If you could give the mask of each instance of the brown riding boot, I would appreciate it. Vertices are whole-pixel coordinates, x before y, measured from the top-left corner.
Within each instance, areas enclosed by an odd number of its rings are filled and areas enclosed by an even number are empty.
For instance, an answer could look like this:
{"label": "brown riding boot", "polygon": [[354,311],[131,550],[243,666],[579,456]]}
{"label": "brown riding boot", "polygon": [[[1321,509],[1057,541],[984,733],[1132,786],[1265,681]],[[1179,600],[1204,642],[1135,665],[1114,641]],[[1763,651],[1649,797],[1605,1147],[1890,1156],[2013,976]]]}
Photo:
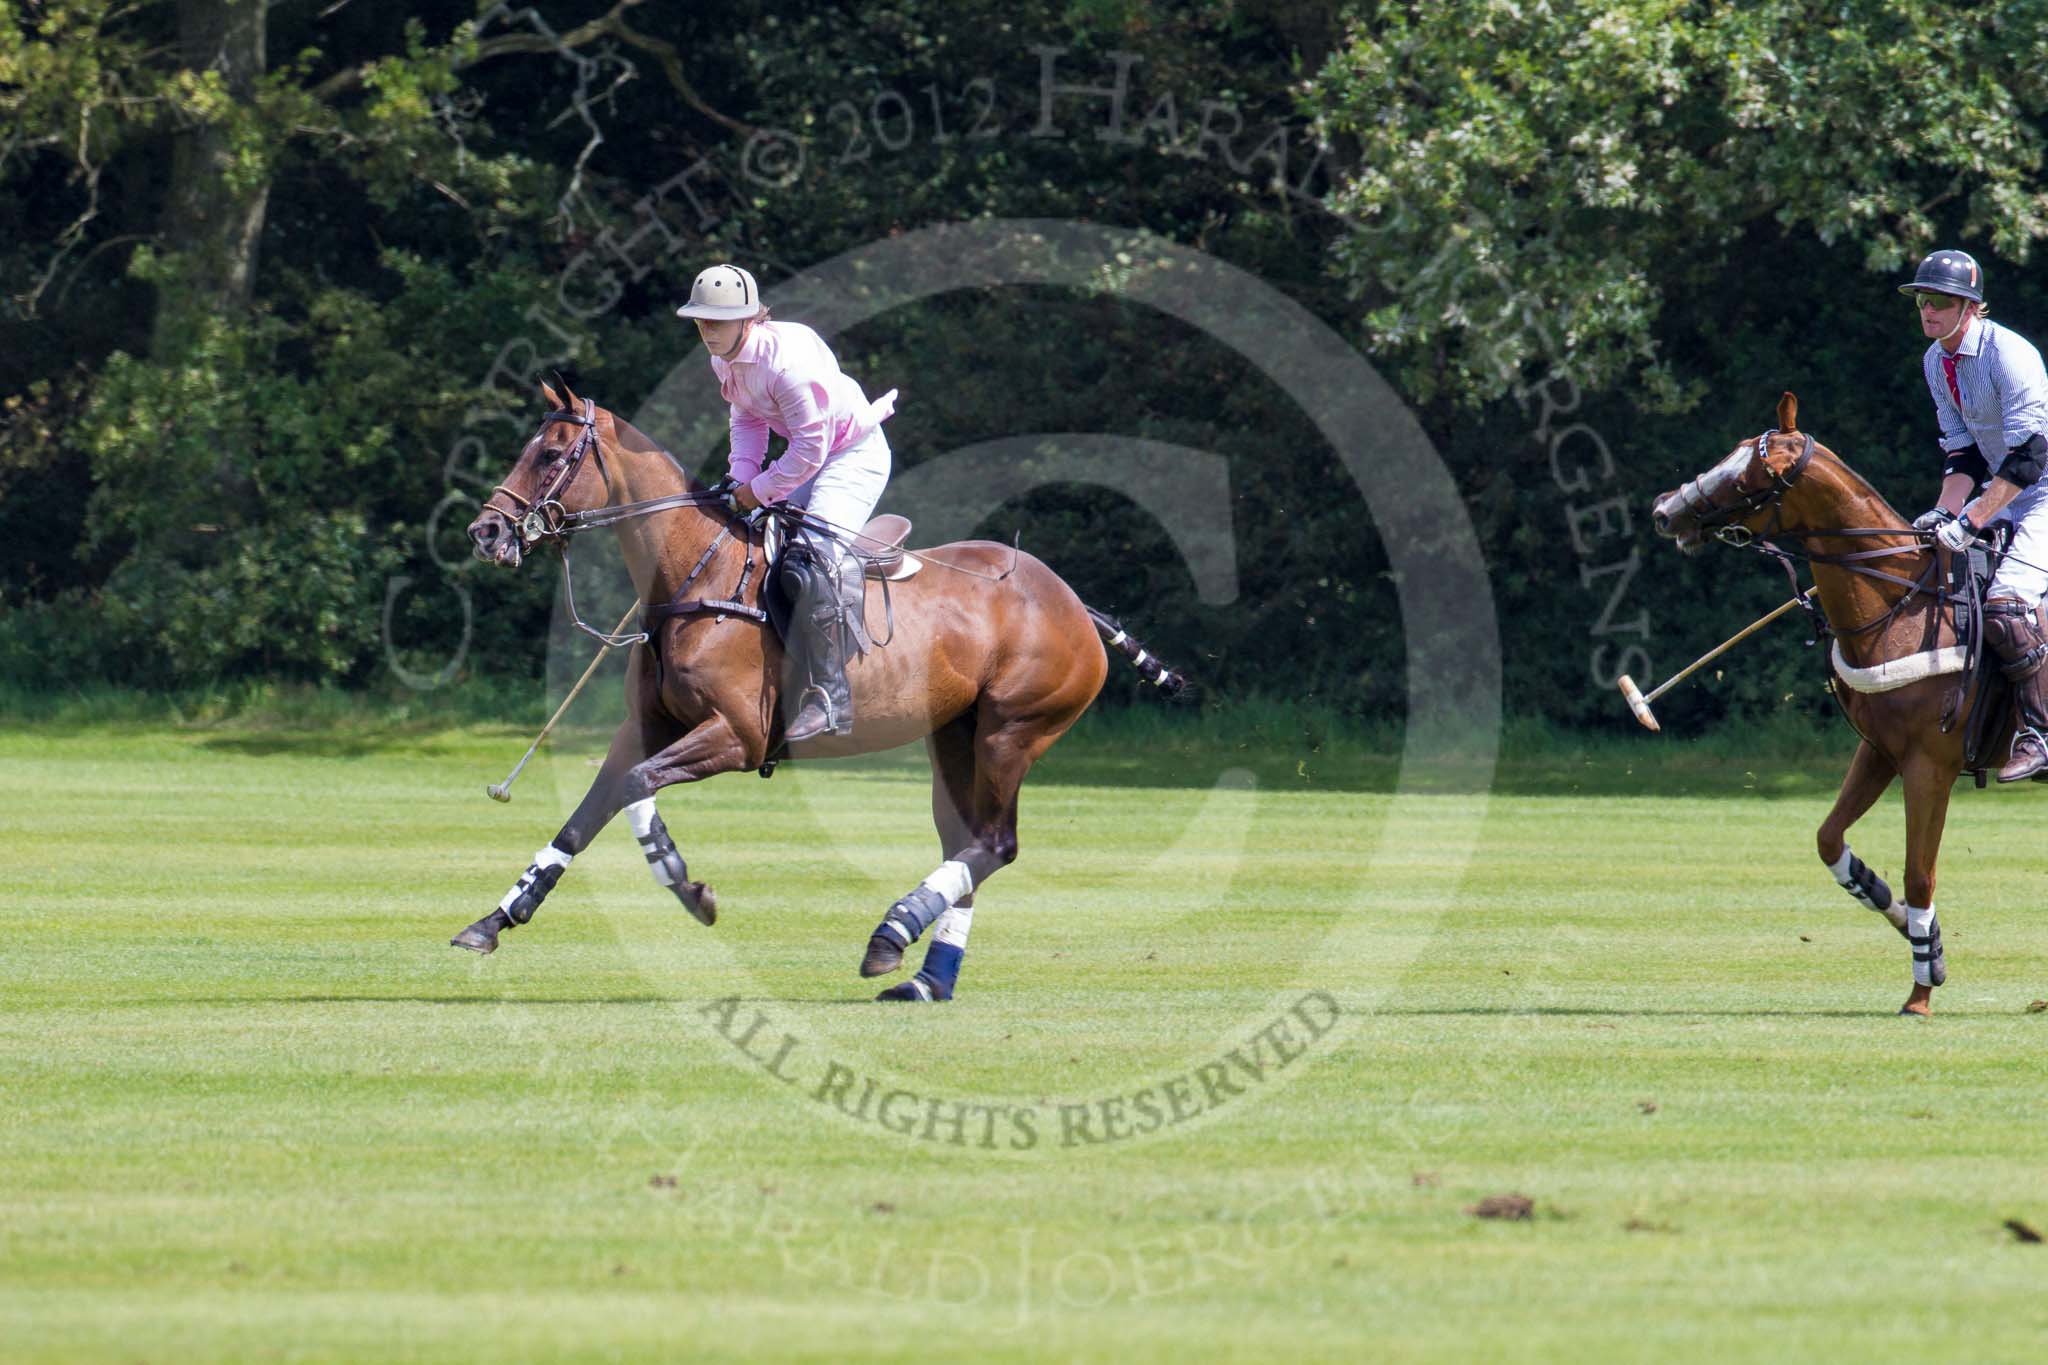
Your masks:
{"label": "brown riding boot", "polygon": [[2001,784],[2026,780],[2048,772],[2048,673],[2044,673],[2044,663],[2048,663],[2048,636],[2044,636],[2036,610],[2031,605],[2000,597],[1984,604],[1986,642],[2001,660],[2001,670],[2012,683],[2017,717],[2010,758],[1997,775]]}

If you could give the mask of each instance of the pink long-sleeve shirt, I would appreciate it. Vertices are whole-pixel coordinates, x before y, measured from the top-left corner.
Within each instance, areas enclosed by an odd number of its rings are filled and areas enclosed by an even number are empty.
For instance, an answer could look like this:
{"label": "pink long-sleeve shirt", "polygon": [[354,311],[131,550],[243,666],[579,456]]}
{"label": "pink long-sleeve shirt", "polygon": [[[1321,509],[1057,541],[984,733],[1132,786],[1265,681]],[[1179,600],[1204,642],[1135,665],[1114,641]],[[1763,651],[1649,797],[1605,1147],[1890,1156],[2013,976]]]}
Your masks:
{"label": "pink long-sleeve shirt", "polygon": [[[841,371],[832,352],[815,330],[795,322],[770,322],[756,324],[733,359],[711,357],[711,366],[730,409],[731,471],[764,504],[778,503],[818,473],[830,458],[865,438],[893,413],[896,389],[869,403],[859,384]],[[762,466],[771,430],[789,442],[783,455],[764,470]]]}

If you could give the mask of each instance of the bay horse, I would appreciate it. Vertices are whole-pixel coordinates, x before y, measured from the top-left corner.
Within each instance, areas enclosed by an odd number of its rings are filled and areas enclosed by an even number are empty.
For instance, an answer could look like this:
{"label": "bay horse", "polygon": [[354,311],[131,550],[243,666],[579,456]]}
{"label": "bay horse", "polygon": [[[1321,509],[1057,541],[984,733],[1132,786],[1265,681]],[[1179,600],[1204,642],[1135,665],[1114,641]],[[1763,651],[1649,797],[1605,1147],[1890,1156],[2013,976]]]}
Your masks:
{"label": "bay horse", "polygon": [[[1834,805],[1816,832],[1817,853],[1838,881],[1859,902],[1880,913],[1907,939],[1913,958],[1913,987],[1900,1013],[1926,1016],[1946,970],[1935,906],[1936,865],[1952,788],[1965,763],[1965,726],[1946,722],[1970,714],[1977,691],[1991,682],[1960,646],[1944,586],[1947,555],[1909,525],[1836,454],[1797,429],[1797,397],[1787,391],[1777,405],[1777,427],[1739,445],[1711,469],[1654,502],[1652,526],[1690,555],[1711,536],[1738,545],[1756,543],[1788,558],[1773,542],[1797,542],[1812,568],[1819,609],[1834,640],[1831,652],[1835,694],[1860,739]],[[1897,779],[1903,780],[1906,820],[1904,902],[1849,849],[1846,832]]]}
{"label": "bay horse", "polygon": [[745,599],[768,579],[762,532],[629,423],[572,391],[541,385],[548,412],[467,530],[478,558],[512,569],[544,542],[561,547],[568,588],[568,537],[583,530],[613,529],[646,612],[627,661],[626,715],[586,796],[495,909],[456,935],[451,944],[488,955],[506,930],[529,922],[568,864],[623,809],[655,877],[703,925],[715,923],[718,902],[710,886],[694,880],[654,805],[657,791],[725,773],[758,770],[784,756],[800,760],[865,754],[924,739],[932,768],[932,807],[944,861],[925,881],[893,904],[871,936],[859,971],[869,978],[897,970],[909,945],[936,926],[920,973],[880,993],[879,1000],[949,1000],[957,984],[976,892],[991,875],[1017,858],[1018,789],[1027,771],[1096,699],[1107,673],[1105,646],[1117,651],[1165,696],[1181,693],[1186,682],[1030,554],[991,542],[967,541],[911,552],[919,571],[886,584],[890,633],[847,664],[856,717],[852,733],[783,745],[783,649],[762,607]]}

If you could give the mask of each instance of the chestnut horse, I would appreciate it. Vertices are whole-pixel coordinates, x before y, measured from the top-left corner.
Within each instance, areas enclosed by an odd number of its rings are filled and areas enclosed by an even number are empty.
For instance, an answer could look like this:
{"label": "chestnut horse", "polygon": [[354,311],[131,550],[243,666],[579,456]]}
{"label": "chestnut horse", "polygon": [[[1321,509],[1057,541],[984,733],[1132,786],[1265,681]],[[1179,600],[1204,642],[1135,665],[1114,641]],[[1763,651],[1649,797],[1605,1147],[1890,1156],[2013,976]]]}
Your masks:
{"label": "chestnut horse", "polygon": [[[496,909],[457,935],[452,944],[488,955],[506,929],[527,923],[564,870],[615,814],[625,809],[656,879],[706,926],[717,918],[712,888],[689,880],[685,863],[655,808],[654,794],[671,785],[758,768],[781,756],[783,651],[758,604],[742,600],[767,577],[760,529],[737,517],[721,494],[691,480],[669,454],[622,419],[567,391],[541,386],[550,411],[467,531],[479,558],[515,569],[533,546],[591,529],[614,528],[642,603],[653,604],[628,660],[625,715],[589,793]],[[954,991],[977,888],[1017,856],[1018,789],[1028,769],[1095,699],[1106,677],[1105,644],[1119,651],[1167,696],[1181,691],[1184,682],[1038,560],[1003,544],[971,541],[914,551],[918,572],[886,585],[893,629],[847,665],[856,720],[850,735],[822,735],[788,749],[795,760],[856,755],[924,739],[933,771],[932,807],[944,861],[923,883],[893,904],[871,937],[860,971],[868,977],[896,970],[910,944],[936,924],[922,970],[878,999],[947,1000]]]}
{"label": "chestnut horse", "polygon": [[[1796,429],[1797,399],[1788,391],[1779,401],[1776,428],[1738,446],[1712,468],[1654,503],[1652,525],[1690,555],[1710,536],[1736,543],[1795,542],[1811,564],[1819,606],[1832,635],[1836,695],[1861,739],[1833,807],[1817,831],[1818,856],[1857,901],[1883,914],[1912,947],[1914,985],[1901,1013],[1930,1014],[1932,991],[1946,976],[1935,903],[1936,864],[1952,788],[1965,763],[1965,726],[1946,727],[1944,719],[1966,716],[1986,675],[1966,668],[1943,587],[1947,553],[1937,551],[1834,453]],[[1905,902],[1896,903],[1888,886],[1850,851],[1845,834],[1898,777],[1903,779],[1906,816]]]}

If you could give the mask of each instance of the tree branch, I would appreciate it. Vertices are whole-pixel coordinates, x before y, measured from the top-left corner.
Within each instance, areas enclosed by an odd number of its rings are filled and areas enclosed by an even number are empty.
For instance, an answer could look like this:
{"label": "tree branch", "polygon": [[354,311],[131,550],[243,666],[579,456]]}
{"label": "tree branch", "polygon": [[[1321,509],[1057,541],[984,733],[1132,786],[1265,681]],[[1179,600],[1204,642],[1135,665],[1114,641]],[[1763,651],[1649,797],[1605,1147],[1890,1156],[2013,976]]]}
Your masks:
{"label": "tree branch", "polygon": [[[753,126],[722,113],[703,99],[684,75],[681,59],[673,44],[638,32],[627,24],[623,15],[646,0],[619,0],[609,12],[563,33],[506,34],[479,42],[473,54],[455,64],[454,70],[464,70],[504,56],[547,54],[577,49],[607,35],[656,57],[668,81],[689,108],[728,130],[750,136],[757,131]],[[359,89],[377,63],[373,60],[334,74],[313,88],[314,96],[324,102]]]}
{"label": "tree branch", "polygon": [[81,241],[89,224],[99,215],[99,180],[102,168],[90,160],[91,124],[94,105],[88,103],[80,109],[76,158],[87,192],[87,204],[79,216],[57,236],[55,251],[40,279],[25,293],[15,297],[14,302],[24,318],[35,319],[41,297],[49,289],[64,261]]}

